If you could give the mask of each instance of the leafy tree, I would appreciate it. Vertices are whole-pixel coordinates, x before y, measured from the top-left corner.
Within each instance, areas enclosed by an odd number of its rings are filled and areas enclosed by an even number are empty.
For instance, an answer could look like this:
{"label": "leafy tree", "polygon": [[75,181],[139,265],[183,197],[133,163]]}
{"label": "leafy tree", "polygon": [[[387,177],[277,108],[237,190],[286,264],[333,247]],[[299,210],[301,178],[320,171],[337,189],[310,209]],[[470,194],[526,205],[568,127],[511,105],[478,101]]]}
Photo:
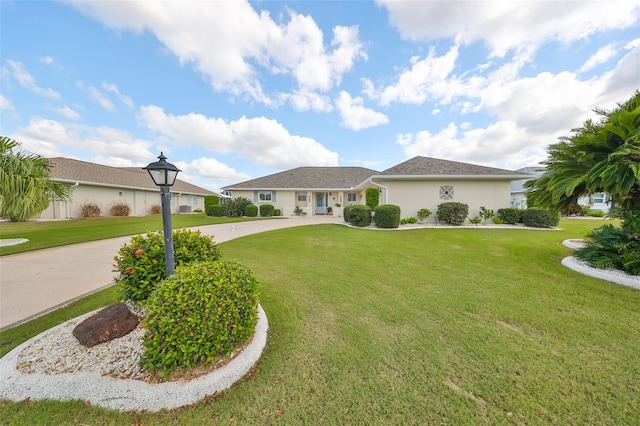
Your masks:
{"label": "leafy tree", "polygon": [[51,165],[48,159],[35,154],[30,153],[20,150],[20,143],[6,136],[0,136],[0,216],[14,222],[27,220],[45,210],[49,205],[50,201],[53,196],[65,199],[69,196],[70,190],[67,185],[50,180],[51,172]]}
{"label": "leafy tree", "polygon": [[[535,206],[567,211],[581,196],[603,191],[610,197],[613,215],[621,217],[621,232],[616,233],[608,229],[599,228],[590,233],[588,248],[575,252],[579,258],[588,252],[588,259],[593,266],[616,266],[613,262],[603,261],[602,258],[627,257],[632,260],[622,265],[622,269],[631,273],[640,273],[640,188],[640,92],[636,92],[630,99],[610,111],[599,109],[594,111],[602,117],[600,122],[586,121],[582,127],[572,130],[573,136],[559,138],[560,142],[550,146],[546,172],[539,178],[526,183],[528,200]],[[611,244],[612,235],[619,238],[618,244]],[[605,238],[608,244],[603,244]]]}

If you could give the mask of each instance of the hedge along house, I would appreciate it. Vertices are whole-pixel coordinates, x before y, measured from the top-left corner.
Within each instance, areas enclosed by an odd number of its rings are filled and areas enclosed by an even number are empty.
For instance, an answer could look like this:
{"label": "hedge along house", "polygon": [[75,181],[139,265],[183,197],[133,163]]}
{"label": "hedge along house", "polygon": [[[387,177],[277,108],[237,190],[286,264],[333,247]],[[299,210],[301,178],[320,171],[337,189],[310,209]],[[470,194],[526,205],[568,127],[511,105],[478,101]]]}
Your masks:
{"label": "hedge along house", "polygon": [[[53,199],[48,208],[39,215],[39,219],[69,219],[82,217],[82,205],[89,203],[96,204],[100,209],[100,216],[111,216],[111,207],[119,203],[124,203],[130,206],[130,216],[142,216],[151,214],[151,207],[155,205],[161,206],[160,191],[145,169],[134,167],[112,167],[61,157],[49,158],[52,168],[52,181],[68,184],[71,188],[71,194],[69,200]],[[219,195],[210,191],[177,179],[174,185],[170,188],[171,194],[171,213],[186,213],[197,209],[204,210],[204,195]]]}
{"label": "hedge along house", "polygon": [[471,218],[478,214],[481,206],[493,210],[510,207],[510,181],[531,177],[525,174],[507,170],[418,156],[381,172],[359,167],[301,167],[222,188],[230,191],[233,197],[246,197],[258,205],[268,203],[281,210],[283,215],[292,215],[297,206],[310,215],[326,214],[329,206],[336,215],[341,215],[344,205],[365,204],[365,192],[368,187],[380,190],[380,204],[394,204],[400,206],[402,217],[416,217],[418,209],[427,208],[433,212],[432,221],[439,204],[449,201],[454,201],[468,204]]}
{"label": "hedge along house", "polygon": [[460,202],[468,205],[470,217],[478,216],[481,207],[493,210],[511,207],[511,181],[532,177],[529,175],[508,170],[432,158],[417,156],[370,177],[369,182],[381,189],[380,204],[394,204],[400,206],[402,217],[416,217],[418,209],[427,208],[433,213],[429,221],[434,221],[438,205],[445,202]]}
{"label": "hedge along house", "polygon": [[257,205],[264,204],[270,204],[281,211],[283,216],[293,216],[297,207],[308,215],[325,215],[331,213],[341,217],[344,205],[357,204],[364,204],[364,191],[370,186],[369,177],[378,172],[371,169],[356,167],[301,167],[228,186],[221,189],[230,191],[233,198],[242,197],[247,198]]}

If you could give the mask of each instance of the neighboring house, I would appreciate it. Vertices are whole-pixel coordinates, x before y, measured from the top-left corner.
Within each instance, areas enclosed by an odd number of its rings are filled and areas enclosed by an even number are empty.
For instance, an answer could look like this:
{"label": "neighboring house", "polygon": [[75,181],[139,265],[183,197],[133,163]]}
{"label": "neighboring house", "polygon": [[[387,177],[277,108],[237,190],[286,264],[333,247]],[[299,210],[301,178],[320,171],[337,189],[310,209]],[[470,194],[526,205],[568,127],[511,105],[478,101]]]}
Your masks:
{"label": "neighboring house", "polygon": [[365,192],[368,187],[380,190],[380,204],[394,204],[400,206],[402,217],[415,217],[419,209],[426,208],[432,211],[433,216],[442,202],[455,201],[468,204],[470,216],[478,215],[481,206],[495,210],[510,206],[510,181],[528,176],[513,171],[418,156],[381,172],[359,167],[302,167],[225,187],[235,197],[242,196],[250,199],[256,204],[269,203],[282,210],[282,215],[291,215],[296,207],[302,208],[305,213],[314,215],[327,213],[327,207],[331,207],[334,213],[341,216],[344,205],[365,204]]}
{"label": "neighboring house", "polygon": [[538,166],[536,167],[526,167],[516,170],[518,172],[525,173],[533,176],[527,179],[524,179],[511,182],[511,207],[523,209],[527,208],[527,203],[526,190],[524,186],[525,182],[532,179],[541,176],[547,169],[543,166]]}
{"label": "neighboring house", "polygon": [[293,169],[221,188],[231,192],[232,198],[245,197],[257,204],[271,204],[280,210],[284,216],[293,215],[296,207],[300,208],[305,214],[318,215],[328,214],[330,208],[337,215],[341,215],[343,206],[353,204],[364,204],[364,192],[367,188],[372,186],[368,179],[377,171],[360,167],[301,167]]}
{"label": "neighboring house", "polygon": [[[605,212],[609,211],[610,206],[605,193],[595,193],[588,196],[583,196],[578,199],[578,204],[582,206],[588,206],[592,210],[599,210]],[[511,205],[516,208],[527,208],[527,204],[526,191],[524,187],[524,183],[531,179],[522,179],[524,180],[513,181],[511,184]],[[539,177],[547,170],[544,166],[537,166],[535,167],[525,167],[517,170],[517,172],[525,173]]]}
{"label": "neighboring house", "polygon": [[[111,207],[117,203],[126,203],[130,208],[130,216],[142,216],[150,214],[152,206],[161,204],[159,187],[156,186],[146,170],[132,167],[112,167],[61,157],[48,159],[52,165],[52,181],[68,184],[71,188],[71,197],[67,200],[54,199],[46,210],[40,214],[39,219],[53,219],[82,218],[81,210],[82,204],[91,203],[95,204],[100,208],[101,216],[111,216]],[[171,213],[188,212],[198,209],[204,210],[204,195],[218,195],[210,191],[177,179],[174,185],[170,188],[171,196]]]}

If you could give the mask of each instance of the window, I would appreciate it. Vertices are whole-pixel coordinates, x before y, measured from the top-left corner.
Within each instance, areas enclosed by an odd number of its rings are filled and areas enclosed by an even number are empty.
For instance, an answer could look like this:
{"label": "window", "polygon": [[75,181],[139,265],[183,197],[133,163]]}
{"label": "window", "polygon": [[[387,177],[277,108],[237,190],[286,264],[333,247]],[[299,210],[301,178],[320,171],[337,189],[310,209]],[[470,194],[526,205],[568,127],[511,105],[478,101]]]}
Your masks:
{"label": "window", "polygon": [[198,206],[197,205],[197,196],[193,195],[188,195],[187,200],[187,205],[194,207]]}
{"label": "window", "polygon": [[605,202],[605,194],[603,193],[595,193],[592,195],[593,203],[596,204],[604,204]]}
{"label": "window", "polygon": [[258,195],[259,195],[259,198],[258,198],[260,202],[268,202],[272,201],[272,191],[260,191]]}
{"label": "window", "polygon": [[357,200],[357,194],[355,193],[347,193],[347,202],[356,202]]}
{"label": "window", "polygon": [[306,202],[307,200],[307,193],[297,193],[297,201],[300,202]]}

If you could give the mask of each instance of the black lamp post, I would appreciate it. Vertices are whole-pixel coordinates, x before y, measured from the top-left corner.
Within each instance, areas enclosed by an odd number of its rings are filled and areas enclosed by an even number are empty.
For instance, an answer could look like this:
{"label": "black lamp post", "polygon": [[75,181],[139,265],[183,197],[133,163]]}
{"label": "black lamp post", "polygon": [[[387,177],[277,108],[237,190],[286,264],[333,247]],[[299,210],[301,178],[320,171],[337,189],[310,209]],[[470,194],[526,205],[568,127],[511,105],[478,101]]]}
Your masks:
{"label": "black lamp post", "polygon": [[170,200],[171,198],[169,189],[175,182],[177,175],[180,171],[175,165],[165,162],[166,158],[161,151],[159,158],[158,156],[159,161],[151,163],[145,167],[155,184],[160,187],[161,195],[161,201],[163,220],[163,231],[165,246],[165,253],[166,273],[167,277],[173,274],[175,267],[173,243],[172,233]]}

